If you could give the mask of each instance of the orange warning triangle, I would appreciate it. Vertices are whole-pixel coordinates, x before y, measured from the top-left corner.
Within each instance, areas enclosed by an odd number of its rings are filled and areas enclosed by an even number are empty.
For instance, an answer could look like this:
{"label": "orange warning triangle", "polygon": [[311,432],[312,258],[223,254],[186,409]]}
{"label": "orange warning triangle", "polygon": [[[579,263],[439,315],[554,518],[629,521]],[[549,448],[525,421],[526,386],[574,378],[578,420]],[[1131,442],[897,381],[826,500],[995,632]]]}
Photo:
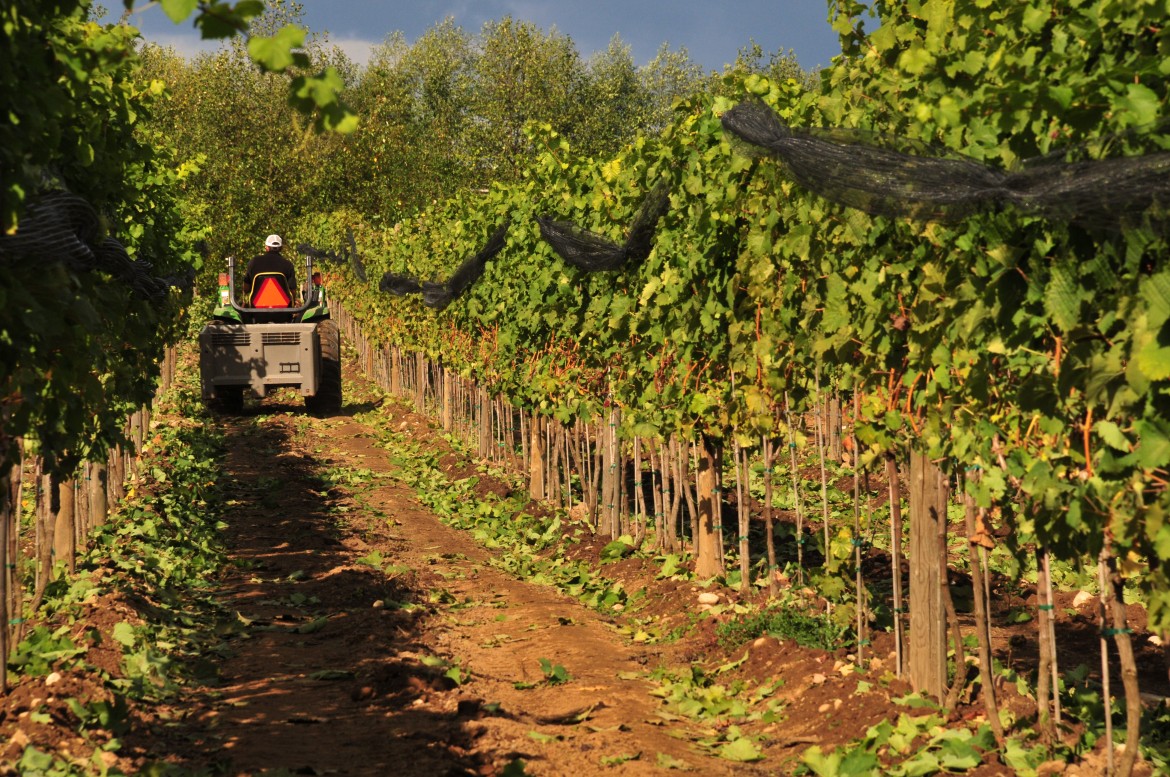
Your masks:
{"label": "orange warning triangle", "polygon": [[275,277],[269,276],[261,279],[261,285],[259,290],[255,295],[252,302],[252,306],[258,308],[285,308],[290,306],[291,300],[287,292],[281,283]]}

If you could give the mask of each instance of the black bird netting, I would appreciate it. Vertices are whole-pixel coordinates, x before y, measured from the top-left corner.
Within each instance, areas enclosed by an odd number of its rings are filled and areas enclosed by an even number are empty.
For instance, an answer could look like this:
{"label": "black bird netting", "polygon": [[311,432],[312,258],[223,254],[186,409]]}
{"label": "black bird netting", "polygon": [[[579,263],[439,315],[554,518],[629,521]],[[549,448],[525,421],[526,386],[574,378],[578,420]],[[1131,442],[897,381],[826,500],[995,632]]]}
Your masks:
{"label": "black bird netting", "polygon": [[423,284],[423,300],[425,305],[441,310],[462,294],[483,275],[488,261],[495,257],[504,246],[510,220],[506,220],[489,237],[483,248],[479,252],[465,260],[446,282],[440,284],[429,282]]}
{"label": "black bird netting", "polygon": [[315,260],[325,263],[335,263],[343,260],[334,252],[317,248],[311,244],[306,242],[302,242],[296,246],[298,254],[310,256]]}
{"label": "black bird netting", "polygon": [[398,296],[421,292],[424,304],[429,307],[441,310],[461,295],[482,276],[488,261],[495,257],[504,246],[510,220],[506,220],[503,224],[495,230],[479,252],[465,260],[445,282],[421,281],[411,276],[389,272],[385,273],[379,283],[380,290]]}
{"label": "black bird netting", "polygon": [[670,184],[664,179],[654,186],[644,199],[631,225],[625,244],[619,245],[595,233],[583,229],[570,222],[554,220],[546,216],[537,217],[541,235],[561,258],[574,267],[587,272],[593,272],[619,269],[630,261],[640,262],[649,256],[658,222],[669,207]]}
{"label": "black bird netting", "polygon": [[152,262],[144,260],[133,260],[119,241],[109,237],[99,240],[100,226],[98,215],[92,206],[83,198],[64,191],[49,192],[30,202],[14,234],[0,235],[0,259],[58,261],[74,272],[103,271],[128,286],[137,297],[155,300],[164,298],[172,286],[190,292],[194,282],[194,269],[177,276],[159,277],[154,275]]}
{"label": "black bird netting", "polygon": [[[823,197],[873,214],[953,223],[974,214],[1008,206],[1051,219],[1080,221],[1100,226],[1113,226],[1154,206],[1164,211],[1170,200],[1170,153],[1158,151],[1141,155],[1094,159],[1087,158],[1087,147],[1067,148],[1027,162],[1017,171],[1005,171],[946,150],[876,136],[861,131],[800,129],[790,127],[772,110],[758,101],[747,101],[724,113],[721,124],[729,133],[777,158],[797,183]],[[896,144],[915,147],[913,154],[891,147]]]}
{"label": "black bird netting", "polygon": [[404,296],[414,293],[420,293],[423,289],[422,284],[415,278],[408,276],[387,272],[383,276],[379,284],[379,289],[395,296]]}

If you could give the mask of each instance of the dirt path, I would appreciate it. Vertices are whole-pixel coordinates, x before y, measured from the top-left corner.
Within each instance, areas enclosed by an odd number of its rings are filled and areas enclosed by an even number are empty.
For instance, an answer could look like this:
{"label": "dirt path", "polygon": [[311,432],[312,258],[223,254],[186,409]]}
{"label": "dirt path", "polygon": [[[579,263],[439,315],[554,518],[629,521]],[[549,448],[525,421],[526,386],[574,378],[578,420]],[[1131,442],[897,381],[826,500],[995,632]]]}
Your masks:
{"label": "dirt path", "polygon": [[[217,595],[248,627],[232,641],[219,668],[220,686],[189,700],[185,726],[191,748],[231,775],[261,773],[406,775],[513,774],[659,774],[668,768],[688,768],[704,775],[774,773],[772,768],[727,762],[696,751],[677,731],[684,723],[657,716],[662,703],[650,694],[651,684],[637,677],[657,663],[653,649],[635,649],[601,616],[552,589],[519,581],[488,566],[488,553],[463,533],[445,526],[389,475],[393,470],[386,451],[374,445],[375,430],[349,413],[332,419],[310,419],[299,408],[268,403],[225,421],[231,450],[224,467],[233,479],[226,537],[235,564],[224,577]],[[565,669],[572,680],[553,685],[542,670],[540,658]],[[387,405],[377,409],[385,423],[406,424],[405,410]],[[372,395],[352,373],[346,391]]]}

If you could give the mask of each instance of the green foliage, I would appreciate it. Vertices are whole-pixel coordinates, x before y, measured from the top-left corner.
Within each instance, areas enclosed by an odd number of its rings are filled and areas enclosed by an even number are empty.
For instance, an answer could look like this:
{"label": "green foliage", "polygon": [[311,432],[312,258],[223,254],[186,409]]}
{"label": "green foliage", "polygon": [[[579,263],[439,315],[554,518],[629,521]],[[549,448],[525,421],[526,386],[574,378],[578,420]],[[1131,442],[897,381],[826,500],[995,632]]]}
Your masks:
{"label": "green foliage", "polygon": [[537,584],[554,586],[565,593],[602,612],[613,613],[615,605],[626,605],[628,598],[620,583],[609,580],[593,571],[585,561],[570,561],[556,549],[569,540],[565,535],[560,517],[547,521],[523,513],[522,506],[528,499],[520,495],[505,500],[489,495],[481,499],[474,495],[475,478],[449,481],[438,465],[434,454],[421,452],[419,445],[400,432],[384,430],[378,443],[390,452],[392,462],[400,469],[394,475],[416,490],[421,501],[449,525],[465,530],[478,542],[495,550],[491,564],[509,573]]}
{"label": "green foliage", "polygon": [[[653,438],[677,433],[747,441],[786,434],[783,406],[806,410],[825,386],[859,394],[862,416],[856,426],[863,465],[913,449],[926,451],[959,478],[980,507],[998,509],[1019,567],[1031,541],[1071,563],[1110,542],[1146,595],[1154,628],[1170,624],[1170,499],[1161,473],[1170,463],[1167,349],[1170,272],[1161,268],[1167,240],[1138,214],[1114,229],[1044,220],[1010,208],[949,225],[886,219],[830,203],[796,187],[777,163],[738,154],[722,133],[719,115],[740,99],[760,98],[796,127],[852,128],[943,148],[1009,170],[1046,155],[1066,161],[1161,151],[1170,145],[1159,119],[1166,103],[1165,50],[1170,33],[1155,6],[1138,0],[1093,0],[1055,12],[1005,0],[957,0],[953,3],[837,2],[832,12],[845,52],[811,90],[780,71],[765,74],[750,50],[712,93],[679,102],[659,137],[640,137],[608,161],[582,161],[570,136],[551,125],[529,127],[526,143],[539,151],[520,180],[448,199],[389,231],[371,222],[355,224],[371,271],[444,278],[505,219],[511,220],[507,244],[472,290],[439,314],[411,299],[391,299],[342,272],[335,291],[375,341],[424,351],[521,407],[566,420],[597,417],[604,406],[621,409],[621,435]],[[533,224],[538,214],[562,217],[619,242],[647,191],[664,179],[671,184],[670,209],[658,225],[654,249],[644,262],[609,273],[582,274],[555,258]],[[352,214],[338,214],[314,226],[320,240],[334,243]],[[873,13],[883,22],[870,34],[863,23]]]}
{"label": "green foliage", "polygon": [[562,664],[554,664],[547,658],[542,657],[538,659],[541,669],[546,681],[550,685],[558,685],[566,683],[573,679],[571,675]]}
{"label": "green foliage", "polygon": [[758,637],[766,635],[795,641],[798,645],[826,650],[834,650],[849,645],[849,625],[839,625],[826,615],[804,613],[789,603],[770,607],[753,613],[720,623],[716,630],[718,643],[726,649],[734,649]]}
{"label": "green foliage", "polygon": [[[0,229],[7,233],[17,230],[27,204],[46,191],[66,190],[87,200],[101,217],[97,241],[108,236],[123,244],[132,258],[150,260],[157,275],[178,275],[200,262],[192,247],[201,230],[187,226],[175,195],[195,166],[177,162],[170,148],[143,131],[142,124],[159,99],[162,86],[143,78],[134,51],[134,29],[121,25],[100,25],[88,19],[89,2],[7,4],[0,15],[5,31],[5,55],[0,65],[0,110],[8,119],[0,129]],[[16,439],[27,436],[31,451],[42,454],[49,472],[69,473],[82,458],[98,458],[113,444],[124,441],[121,427],[128,412],[150,401],[164,344],[173,343],[181,333],[183,298],[176,292],[158,305],[135,297],[126,285],[98,272],[71,272],[53,257],[7,256],[0,266],[0,395],[4,396],[0,451],[0,472],[6,472],[14,459]]]}
{"label": "green foliage", "polygon": [[[656,672],[654,678],[660,685],[650,693],[663,699],[667,710],[666,717],[677,714],[692,719],[707,722],[718,722],[731,720],[762,721],[770,724],[782,719],[783,702],[772,697],[783,684],[782,680],[767,682],[751,687],[747,682],[738,680],[726,685],[715,681],[717,676],[738,666],[740,662],[735,662],[709,673],[696,664],[691,666],[689,673],[679,675],[666,671]],[[729,736],[723,742],[729,742],[739,737]]]}
{"label": "green foliage", "polygon": [[981,765],[984,752],[997,748],[990,725],[984,724],[975,729],[947,727],[945,718],[933,715],[913,716],[902,713],[896,721],[885,720],[870,728],[863,739],[854,746],[849,746],[826,753],[818,746],[811,747],[802,754],[801,759],[807,770],[821,777],[857,777],[879,773],[903,777],[967,771]]}
{"label": "green foliage", "polygon": [[609,543],[603,547],[600,553],[600,560],[605,563],[619,560],[631,554],[634,550],[634,542],[632,538],[627,535],[619,538]]}
{"label": "green foliage", "polygon": [[[37,618],[47,624],[30,629],[9,658],[8,668],[19,676],[45,676],[51,672],[84,671],[87,648],[104,642],[122,651],[122,671],[103,676],[109,697],[85,700],[65,699],[80,734],[116,751],[119,737],[128,729],[135,702],[161,699],[175,690],[183,677],[207,671],[205,656],[223,648],[217,642],[240,626],[212,602],[206,588],[225,559],[220,545],[222,497],[216,484],[224,481],[217,463],[222,459],[221,440],[203,424],[163,424],[153,430],[134,491],[94,536],[92,550],[78,562],[78,579],[73,585],[50,587]],[[77,624],[95,598],[117,596],[125,601],[149,603],[134,620],[115,623],[109,633],[79,629]],[[19,760],[24,774],[64,775],[106,772],[98,759],[90,771],[29,746]],[[158,405],[159,412],[196,416],[202,412],[197,393],[187,390],[169,392]]]}
{"label": "green foliage", "polygon": [[17,646],[8,661],[9,666],[18,673],[29,676],[44,676],[50,673],[58,662],[64,662],[85,654],[87,646],[78,646],[69,636],[70,629],[67,625],[54,630],[42,625],[31,630]]}

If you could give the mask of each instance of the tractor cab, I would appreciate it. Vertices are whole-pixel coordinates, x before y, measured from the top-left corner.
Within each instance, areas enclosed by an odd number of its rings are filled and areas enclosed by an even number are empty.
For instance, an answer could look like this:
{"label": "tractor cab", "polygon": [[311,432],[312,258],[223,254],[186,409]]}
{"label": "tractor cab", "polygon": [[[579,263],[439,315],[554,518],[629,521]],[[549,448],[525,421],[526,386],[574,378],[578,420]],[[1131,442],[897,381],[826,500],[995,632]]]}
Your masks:
{"label": "tractor cab", "polygon": [[218,299],[211,318],[200,334],[200,367],[203,399],[211,408],[232,413],[243,410],[245,392],[261,398],[274,388],[291,387],[304,397],[307,408],[316,413],[334,413],[341,408],[340,331],[330,315],[321,275],[312,270],[312,257],[306,257],[304,283],[291,294],[281,273],[261,273],[256,276],[242,303],[236,295],[235,259],[227,257],[227,271],[219,275]]}
{"label": "tractor cab", "polygon": [[261,273],[256,275],[242,302],[237,298],[234,257],[226,257],[227,271],[219,274],[219,292],[218,303],[212,315],[213,319],[227,322],[248,323],[284,323],[309,322],[329,317],[325,290],[320,273],[313,272],[313,261],[311,256],[305,256],[305,282],[296,291],[297,299],[286,289],[284,274],[271,272]]}

